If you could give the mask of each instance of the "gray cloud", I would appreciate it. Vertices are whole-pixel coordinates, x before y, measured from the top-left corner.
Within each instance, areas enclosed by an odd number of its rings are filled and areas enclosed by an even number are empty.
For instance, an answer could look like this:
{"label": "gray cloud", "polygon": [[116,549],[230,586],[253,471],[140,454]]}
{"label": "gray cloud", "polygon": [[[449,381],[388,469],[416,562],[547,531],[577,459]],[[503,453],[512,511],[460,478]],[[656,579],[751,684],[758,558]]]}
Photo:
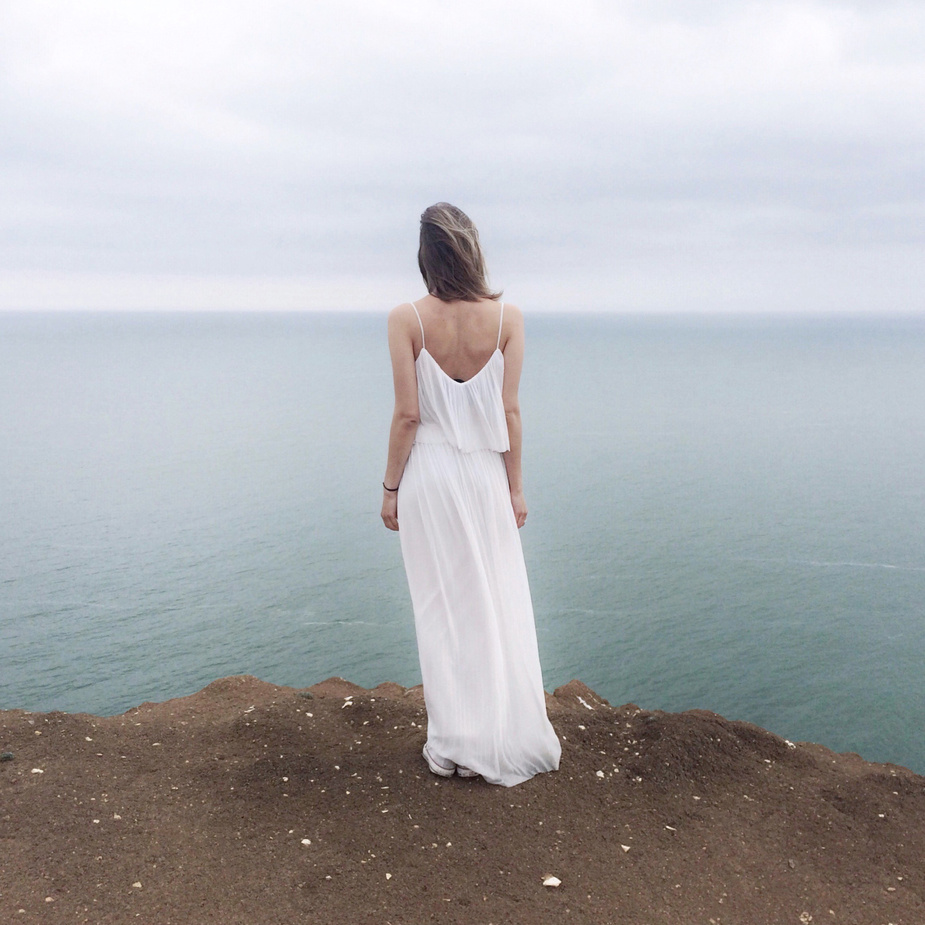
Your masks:
{"label": "gray cloud", "polygon": [[541,3],[323,2],[311,3],[5,3],[0,48],[0,268],[9,281],[0,305],[149,303],[152,298],[199,306],[225,298],[245,276],[248,305],[374,305],[413,295],[416,216],[429,202],[446,198],[467,208],[480,225],[496,281],[515,299],[549,307],[640,309],[920,309],[925,272],[917,258],[925,215],[924,158],[925,10],[913,3],[770,2]]}

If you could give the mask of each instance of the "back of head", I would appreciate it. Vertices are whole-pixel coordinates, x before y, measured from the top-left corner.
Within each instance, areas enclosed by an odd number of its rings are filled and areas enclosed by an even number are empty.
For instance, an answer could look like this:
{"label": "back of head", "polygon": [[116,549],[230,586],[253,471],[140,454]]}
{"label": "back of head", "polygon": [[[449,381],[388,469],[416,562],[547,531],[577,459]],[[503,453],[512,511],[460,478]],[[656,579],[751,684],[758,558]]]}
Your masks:
{"label": "back of head", "polygon": [[484,260],[475,226],[462,210],[445,202],[440,202],[427,208],[421,216],[420,245],[418,256],[419,266],[429,293],[444,301],[477,301],[484,298],[496,300],[502,293],[490,291],[487,283]]}

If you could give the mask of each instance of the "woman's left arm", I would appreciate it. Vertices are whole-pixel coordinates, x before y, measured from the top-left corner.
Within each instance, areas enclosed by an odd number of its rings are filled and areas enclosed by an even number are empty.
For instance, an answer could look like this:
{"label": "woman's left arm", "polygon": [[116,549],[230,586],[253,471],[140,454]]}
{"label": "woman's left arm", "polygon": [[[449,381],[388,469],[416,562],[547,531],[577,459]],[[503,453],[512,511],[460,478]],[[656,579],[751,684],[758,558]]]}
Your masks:
{"label": "woman's left arm", "polygon": [[503,349],[504,361],[504,373],[502,391],[503,403],[509,438],[509,450],[503,454],[509,485],[511,502],[517,527],[523,527],[528,513],[524,496],[521,461],[522,439],[522,427],[518,393],[524,357],[524,330],[523,315],[516,306],[506,304],[504,319],[506,338]]}
{"label": "woman's left arm", "polygon": [[409,317],[411,306],[403,305],[391,310],[388,323],[388,337],[392,366],[395,401],[389,439],[387,465],[385,473],[381,516],[386,528],[395,531],[399,529],[397,513],[397,491],[388,491],[387,488],[395,489],[399,486],[419,422],[417,383],[414,361],[414,346]]}

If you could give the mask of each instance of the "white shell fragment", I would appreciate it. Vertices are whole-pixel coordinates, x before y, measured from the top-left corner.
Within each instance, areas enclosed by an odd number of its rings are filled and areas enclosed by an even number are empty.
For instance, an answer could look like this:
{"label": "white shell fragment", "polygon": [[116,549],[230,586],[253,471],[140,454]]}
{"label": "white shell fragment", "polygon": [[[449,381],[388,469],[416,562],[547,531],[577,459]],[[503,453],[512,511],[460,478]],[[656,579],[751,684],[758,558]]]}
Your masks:
{"label": "white shell fragment", "polygon": [[630,846],[626,845],[621,845],[621,847],[624,853],[629,852],[630,850]]}
{"label": "white shell fragment", "polygon": [[598,770],[595,775],[599,778],[603,778],[606,776],[605,775],[604,771],[600,770]]}
{"label": "white shell fragment", "polygon": [[543,887],[556,888],[561,885],[561,880],[553,875],[546,875],[543,879]]}
{"label": "white shell fragment", "polygon": [[45,770],[38,768],[33,768],[31,771],[32,774],[43,774]]}
{"label": "white shell fragment", "polygon": [[305,838],[301,840],[301,844],[304,846],[310,846],[311,844],[311,840],[307,838]]}

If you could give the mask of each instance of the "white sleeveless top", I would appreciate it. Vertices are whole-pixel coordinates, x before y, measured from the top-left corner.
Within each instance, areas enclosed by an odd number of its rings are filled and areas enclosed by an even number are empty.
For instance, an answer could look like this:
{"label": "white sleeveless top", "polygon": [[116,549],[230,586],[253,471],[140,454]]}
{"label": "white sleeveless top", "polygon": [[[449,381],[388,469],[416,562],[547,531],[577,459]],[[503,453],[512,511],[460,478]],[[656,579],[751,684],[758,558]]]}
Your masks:
{"label": "white sleeveless top", "polygon": [[501,328],[504,306],[502,302],[496,349],[483,367],[470,379],[460,382],[447,375],[427,350],[423,327],[417,307],[411,302],[422,332],[422,348],[415,362],[418,389],[419,423],[415,437],[415,444],[449,444],[466,453],[481,450],[507,452],[510,446],[502,395],[504,357],[500,347]]}

